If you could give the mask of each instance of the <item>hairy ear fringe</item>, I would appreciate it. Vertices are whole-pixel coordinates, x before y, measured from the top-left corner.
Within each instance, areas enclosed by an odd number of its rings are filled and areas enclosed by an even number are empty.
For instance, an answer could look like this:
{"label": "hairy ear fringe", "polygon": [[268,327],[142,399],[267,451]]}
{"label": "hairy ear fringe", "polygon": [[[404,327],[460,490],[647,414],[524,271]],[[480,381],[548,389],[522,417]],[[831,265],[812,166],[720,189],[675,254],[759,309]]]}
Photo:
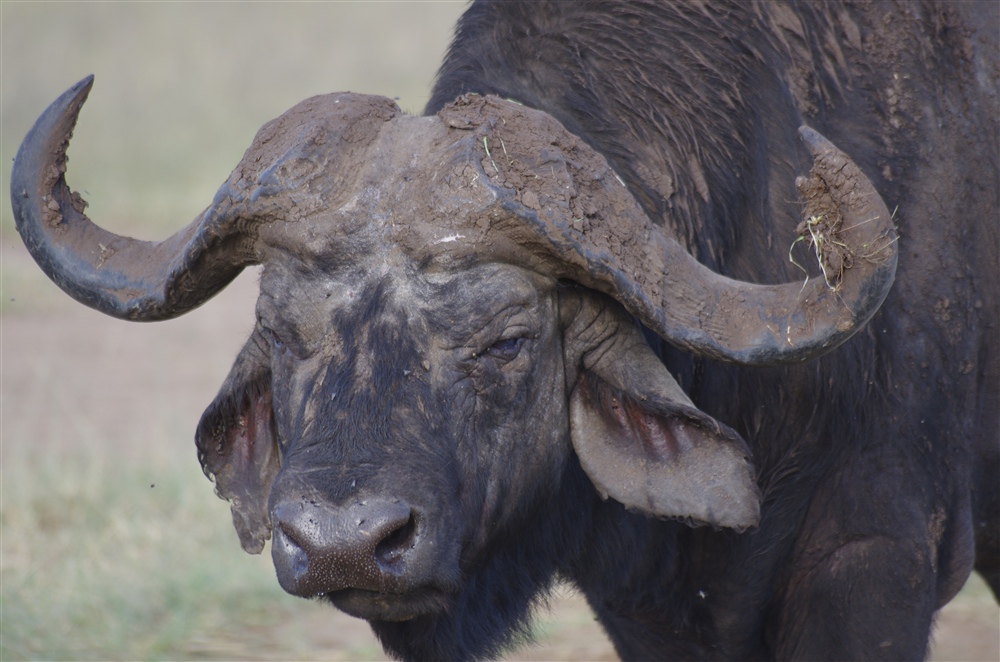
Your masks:
{"label": "hairy ear fringe", "polygon": [[248,553],[257,554],[262,551],[266,540],[270,538],[270,521],[267,505],[271,487],[280,466],[280,453],[274,426],[269,379],[259,378],[245,384],[235,395],[231,386],[234,380],[229,379],[217,398],[203,415],[196,436],[199,460],[206,475],[215,482],[215,494],[231,502],[232,519],[243,548]]}
{"label": "hairy ear fringe", "polygon": [[[582,466],[601,495],[613,498],[629,508],[656,516],[739,530],[755,526],[759,520],[760,494],[756,484],[747,446],[734,431],[700,411],[684,403],[664,401],[654,395],[614,388],[598,376],[584,371],[571,396],[571,437]],[[665,378],[672,379],[664,367]]]}

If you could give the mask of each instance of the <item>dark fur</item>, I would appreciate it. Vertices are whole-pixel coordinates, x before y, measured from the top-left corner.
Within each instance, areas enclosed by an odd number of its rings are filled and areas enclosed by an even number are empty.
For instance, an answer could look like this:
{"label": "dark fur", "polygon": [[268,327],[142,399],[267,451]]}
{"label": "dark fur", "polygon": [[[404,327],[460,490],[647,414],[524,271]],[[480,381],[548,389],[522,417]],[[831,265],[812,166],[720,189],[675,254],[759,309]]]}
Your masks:
{"label": "dark fur", "polygon": [[[934,611],[953,596],[975,564],[999,595],[998,479],[997,236],[997,109],[995,91],[976,87],[969,31],[948,5],[877,3],[775,5],[735,3],[478,2],[463,16],[426,111],[431,114],[463,92],[496,93],[548,112],[606,156],[644,207],[702,260],[725,274],[759,282],[779,282],[797,277],[786,256],[799,215],[792,183],[810,164],[793,131],[808,122],[850,155],[871,178],[896,216],[901,236],[898,281],[879,315],[850,342],[818,361],[788,368],[743,369],[691,358],[665,345],[660,353],[699,407],[737,430],[753,447],[765,497],[760,528],[742,535],[653,521],[597,499],[576,463],[566,466],[559,499],[543,507],[538,525],[521,533],[517,553],[500,553],[462,597],[468,618],[435,632],[436,623],[374,624],[379,637],[396,654],[431,658],[494,654],[498,629],[522,623],[531,594],[548,586],[554,570],[582,589],[623,659],[703,658],[916,659],[924,656]],[[893,99],[894,74],[906,78],[904,94]],[[892,31],[895,43],[883,46],[878,31]],[[801,21],[802,31],[786,28],[792,15]]]}

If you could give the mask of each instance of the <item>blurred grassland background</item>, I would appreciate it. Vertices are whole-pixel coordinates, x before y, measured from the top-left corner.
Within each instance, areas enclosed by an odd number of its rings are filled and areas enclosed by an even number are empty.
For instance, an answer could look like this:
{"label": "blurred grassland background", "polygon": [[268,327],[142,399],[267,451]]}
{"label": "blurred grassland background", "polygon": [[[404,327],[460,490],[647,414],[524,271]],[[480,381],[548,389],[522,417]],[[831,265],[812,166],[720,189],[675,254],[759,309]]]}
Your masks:
{"label": "blurred grassland background", "polygon": [[[254,273],[247,273],[209,304],[176,321],[141,326],[110,319],[74,303],[49,283],[26,254],[14,229],[7,192],[12,158],[33,120],[58,94],[90,72],[97,77],[70,147],[69,184],[90,202],[88,214],[110,230],[146,239],[162,239],[188,223],[208,204],[262,124],[310,95],[346,90],[394,96],[405,111],[420,112],[463,2],[0,2],[0,312],[0,659],[382,659],[381,650],[363,622],[281,592],[267,553],[255,558],[241,553],[226,503],[215,498],[197,463],[192,438],[198,417],[214,396],[253,321]],[[553,614],[538,623],[539,648],[512,653],[511,659],[614,659],[612,650],[580,598],[560,594]],[[937,659],[998,659],[997,609],[981,583],[974,582],[947,612]],[[955,641],[943,634],[959,627]]]}

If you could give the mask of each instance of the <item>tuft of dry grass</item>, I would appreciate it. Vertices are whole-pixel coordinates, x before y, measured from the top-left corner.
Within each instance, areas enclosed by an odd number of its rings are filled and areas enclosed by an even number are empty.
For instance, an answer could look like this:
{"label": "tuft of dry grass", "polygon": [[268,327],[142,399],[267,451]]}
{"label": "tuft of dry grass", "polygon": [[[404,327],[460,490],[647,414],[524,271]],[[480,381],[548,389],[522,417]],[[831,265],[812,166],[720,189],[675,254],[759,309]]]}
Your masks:
{"label": "tuft of dry grass", "polygon": [[808,282],[809,272],[793,256],[794,249],[801,241],[812,249],[826,285],[832,290],[839,290],[845,270],[852,268],[857,260],[861,260],[878,264],[884,262],[886,249],[896,242],[896,236],[890,237],[891,232],[887,230],[882,232],[872,244],[865,243],[857,250],[841,239],[842,234],[861,225],[874,222],[876,218],[866,220],[845,228],[840,214],[818,214],[812,215],[800,222],[796,229],[797,238],[793,241],[789,249],[789,261],[805,273],[807,278],[802,287]]}

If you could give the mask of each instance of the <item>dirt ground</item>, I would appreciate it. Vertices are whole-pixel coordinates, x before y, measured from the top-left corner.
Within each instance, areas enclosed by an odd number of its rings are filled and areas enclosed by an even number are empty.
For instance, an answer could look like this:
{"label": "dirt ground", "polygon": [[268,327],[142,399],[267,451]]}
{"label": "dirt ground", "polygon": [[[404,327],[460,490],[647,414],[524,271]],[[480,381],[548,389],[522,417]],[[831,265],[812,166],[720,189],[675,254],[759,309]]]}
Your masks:
{"label": "dirt ground", "polygon": [[[4,309],[0,319],[3,445],[0,449],[0,464],[11,471],[10,459],[25,445],[51,444],[54,451],[66,443],[110,444],[123,456],[142,457],[144,447],[136,441],[136,431],[165,426],[172,442],[186,446],[196,467],[191,434],[202,410],[211,400],[252,323],[256,274],[246,274],[208,305],[178,320],[156,324],[131,324],[104,317],[72,302],[41,277],[19,242],[6,239],[2,247]],[[214,659],[253,656],[263,659],[287,659],[289,651],[275,650],[266,641],[299,641],[294,655],[316,659],[381,659],[381,652],[365,624],[319,604],[297,611],[294,618],[271,623],[268,631],[255,634],[263,643],[257,651],[205,648],[197,656]],[[966,591],[939,615],[932,660],[1000,660],[1000,611],[981,584]],[[539,660],[614,660],[615,654],[581,597],[561,589],[552,600],[553,611],[538,627],[539,645],[513,654],[510,659]],[[234,543],[232,555],[241,554]]]}

